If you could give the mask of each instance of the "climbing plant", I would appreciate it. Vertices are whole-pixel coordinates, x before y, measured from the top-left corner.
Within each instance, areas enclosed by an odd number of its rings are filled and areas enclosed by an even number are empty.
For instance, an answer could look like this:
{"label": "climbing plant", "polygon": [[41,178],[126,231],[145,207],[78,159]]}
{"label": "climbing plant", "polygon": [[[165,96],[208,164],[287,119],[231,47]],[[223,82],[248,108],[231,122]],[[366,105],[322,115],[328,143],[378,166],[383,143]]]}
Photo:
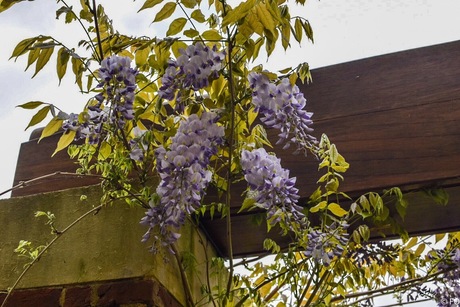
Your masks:
{"label": "climbing plant", "polygon": [[[79,23],[84,36],[71,47],[50,36],[40,35],[19,41],[10,58],[27,57],[27,68],[35,67],[34,77],[49,63],[55,62],[58,81],[71,74],[79,91],[90,95],[80,113],[69,113],[48,102],[32,101],[19,106],[25,109],[37,109],[28,126],[40,124],[51,115],[43,130],[41,139],[62,131],[55,153],[64,150],[79,163],[78,175],[100,176],[103,192],[99,211],[115,199],[121,199],[131,206],[142,206],[146,212],[140,223],[145,227],[145,235],[138,240],[151,252],[183,262],[176,243],[186,222],[198,229],[203,216],[226,219],[229,254],[227,259],[212,259],[206,266],[225,265],[225,286],[216,288],[204,283],[200,295],[190,293],[186,271],[182,274],[187,305],[242,306],[330,306],[371,305],[377,295],[396,293],[405,302],[434,298],[440,306],[447,306],[459,298],[460,233],[445,235],[446,246],[438,251],[429,245],[426,238],[409,238],[401,223],[409,206],[399,188],[368,192],[354,200],[340,190],[349,165],[331,140],[319,131],[313,131],[314,118],[298,85],[311,80],[308,64],[304,63],[275,72],[253,62],[262,55],[270,60],[275,48],[289,49],[291,44],[307,40],[313,42],[313,31],[307,19],[296,14],[295,6],[304,5],[306,1],[247,0],[231,4],[224,0],[142,1],[139,11],[150,10],[154,24],[166,25],[165,37],[128,36],[117,31],[102,6],[94,0],[67,1],[57,0],[56,17],[66,23]],[[271,260],[245,259],[234,262],[232,248],[235,243],[231,235],[232,219],[239,212],[252,210],[264,213],[264,225],[268,232],[278,232],[290,238],[288,246],[281,246],[267,238],[262,245]],[[295,179],[275,154],[272,146],[307,159],[317,160],[320,173],[315,191],[298,191]],[[368,239],[384,225],[402,241],[371,243]],[[22,241],[16,252],[33,260],[47,247],[32,248],[30,242]],[[237,203],[232,193],[234,186],[242,181],[246,186],[241,203]],[[20,1],[3,1],[0,5],[2,13]],[[245,273],[235,273],[236,264],[246,267]],[[267,130],[276,131],[276,139],[267,138]],[[52,226],[53,214],[41,212],[38,216],[47,216]],[[428,281],[438,284],[435,291],[427,285]],[[208,197],[211,190],[218,197],[210,201]],[[396,208],[396,216],[390,214],[390,208]],[[435,240],[440,242],[444,235],[437,235]]]}

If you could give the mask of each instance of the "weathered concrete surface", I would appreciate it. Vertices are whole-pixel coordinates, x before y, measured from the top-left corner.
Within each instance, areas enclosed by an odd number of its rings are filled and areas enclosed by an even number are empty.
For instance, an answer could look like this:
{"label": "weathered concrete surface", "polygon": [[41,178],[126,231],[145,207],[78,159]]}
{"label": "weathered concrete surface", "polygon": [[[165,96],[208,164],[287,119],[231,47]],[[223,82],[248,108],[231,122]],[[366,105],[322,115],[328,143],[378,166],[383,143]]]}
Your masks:
{"label": "weathered concrete surface", "polygon": [[[107,280],[116,280],[130,278],[149,278],[156,279],[168,289],[180,302],[184,302],[184,293],[176,261],[172,256],[169,263],[165,264],[162,257],[152,255],[148,250],[148,245],[141,243],[140,239],[147,229],[138,223],[146,210],[142,208],[130,208],[122,201],[102,208],[97,214],[87,216],[60,238],[28,273],[17,288],[31,288],[56,285],[75,284]],[[34,246],[45,244],[53,238],[49,226],[45,224],[47,218],[34,218],[35,211],[49,211],[56,215],[56,228],[62,230],[86,212],[99,205],[101,193],[99,187],[94,186],[14,198],[0,201],[0,224],[2,228],[0,238],[0,290],[4,290],[11,286],[22,271],[27,260],[19,257],[13,252],[21,239],[33,242]],[[192,253],[199,263],[204,263],[205,255],[201,239],[191,225],[183,228],[179,246],[180,251]],[[200,292],[198,282],[191,279],[197,298]],[[213,250],[207,246],[208,257],[214,256]],[[80,195],[86,195],[86,200],[80,200]],[[197,270],[204,272],[204,267]]]}

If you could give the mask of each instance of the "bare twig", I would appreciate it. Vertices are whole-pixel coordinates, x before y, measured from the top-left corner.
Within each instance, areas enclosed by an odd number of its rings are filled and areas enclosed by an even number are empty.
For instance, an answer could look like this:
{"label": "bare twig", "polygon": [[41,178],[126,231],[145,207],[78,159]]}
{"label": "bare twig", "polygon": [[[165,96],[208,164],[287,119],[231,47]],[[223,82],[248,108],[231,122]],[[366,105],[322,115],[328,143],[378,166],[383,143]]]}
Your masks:
{"label": "bare twig", "polygon": [[34,183],[53,177],[58,176],[79,177],[91,177],[103,179],[103,177],[99,175],[91,174],[82,174],[67,172],[56,171],[56,172],[44,175],[28,180],[19,182],[18,184],[0,193],[0,197],[1,196],[5,194],[14,190],[26,187]]}
{"label": "bare twig", "polygon": [[180,258],[179,252],[174,244],[170,244],[171,248],[174,254],[174,256],[178,265],[179,270],[184,290],[186,298],[187,306],[191,307],[195,305],[194,303],[189,281],[185,271],[185,269]]}
{"label": "bare twig", "polygon": [[440,275],[444,274],[457,268],[451,268],[445,270],[439,271],[435,273],[420,277],[406,280],[402,282],[385,287],[373,290],[366,291],[353,293],[348,294],[344,296],[336,296],[331,299],[331,303],[333,302],[340,301],[353,298],[363,297],[363,298],[353,302],[352,305],[360,301],[367,299],[372,296],[372,297],[376,297],[388,294],[388,291],[394,290],[400,288],[412,287],[415,285],[424,283],[434,279]]}
{"label": "bare twig", "polygon": [[10,296],[14,290],[32,266],[39,261],[39,260],[50,247],[65,233],[82,220],[89,215],[93,213],[96,215],[103,206],[102,204],[88,211],[82,215],[70,224],[63,230],[59,232],[56,232],[56,235],[40,252],[26,267],[17,279],[11,288],[9,288],[6,296],[0,307],[4,307]]}

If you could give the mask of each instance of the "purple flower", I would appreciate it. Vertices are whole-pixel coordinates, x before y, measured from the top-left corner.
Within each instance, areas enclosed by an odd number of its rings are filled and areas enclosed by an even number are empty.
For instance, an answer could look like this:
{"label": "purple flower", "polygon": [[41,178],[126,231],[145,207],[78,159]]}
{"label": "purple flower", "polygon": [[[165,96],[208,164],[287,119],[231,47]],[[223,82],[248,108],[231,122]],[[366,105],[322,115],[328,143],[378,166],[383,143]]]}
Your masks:
{"label": "purple flower", "polygon": [[[129,120],[133,119],[134,114],[133,107],[136,85],[136,81],[135,79],[138,72],[135,69],[131,68],[131,59],[127,57],[123,57],[115,55],[107,58],[102,61],[99,71],[99,75],[102,80],[98,87],[105,89],[105,96],[100,96],[97,98],[99,107],[101,105],[105,98],[109,104],[111,104],[115,112],[114,116],[123,123],[123,119]],[[120,114],[121,118],[117,115]]]}
{"label": "purple flower", "polygon": [[460,302],[460,249],[457,248],[447,254],[446,255],[446,251],[437,251],[437,256],[442,260],[438,265],[439,270],[445,270],[447,271],[441,275],[441,280],[434,282],[437,287],[434,291],[433,289],[433,294],[438,306],[454,306]]}
{"label": "purple flower", "polygon": [[194,45],[190,45],[185,49],[180,50],[181,55],[175,60],[169,60],[169,65],[162,78],[162,85],[159,91],[159,97],[172,101],[176,98],[176,102],[181,100],[181,92],[175,97],[178,90],[190,90],[197,91],[208,86],[210,77],[217,77],[218,72],[222,67],[222,63],[225,57],[225,52],[218,52],[216,45],[213,48],[203,45],[200,41]]}
{"label": "purple flower", "polygon": [[248,77],[251,88],[253,92],[252,102],[255,106],[255,110],[263,115],[261,121],[268,127],[280,130],[278,143],[276,144],[284,144],[284,148],[288,148],[292,142],[297,145],[297,149],[295,153],[302,151],[312,150],[317,139],[310,134],[314,130],[310,127],[313,123],[311,119],[313,114],[304,110],[306,104],[306,100],[296,85],[291,85],[289,79],[284,78],[277,84],[272,83],[265,74],[251,72]]}
{"label": "purple flower", "polygon": [[343,229],[349,226],[345,224],[342,224],[338,227],[335,223],[330,226],[325,226],[325,230],[314,229],[310,229],[307,237],[308,239],[306,248],[304,252],[305,256],[310,257],[315,261],[329,267],[330,262],[336,257],[341,257],[348,240],[348,233],[343,233]]}
{"label": "purple flower", "polygon": [[136,70],[130,67],[131,63],[131,58],[114,55],[103,60],[99,72],[99,76],[101,80],[97,87],[103,90],[94,97],[95,103],[89,106],[86,114],[81,122],[78,121],[78,115],[74,114],[70,114],[62,126],[65,131],[70,130],[77,131],[76,139],[87,138],[90,144],[98,143],[101,136],[103,124],[107,122],[114,125],[123,126],[126,120],[131,120],[134,116],[133,106],[136,86],[135,78],[137,74]]}
{"label": "purple flower", "polygon": [[303,225],[305,224],[305,217],[302,211],[302,207],[296,204],[299,198],[298,191],[294,186],[296,181],[295,177],[289,178],[289,171],[281,167],[280,160],[273,155],[268,154],[264,148],[261,148],[250,151],[243,149],[241,157],[241,164],[245,178],[249,186],[248,196],[256,200],[256,206],[267,210],[268,221],[273,225],[282,221],[282,227],[292,228],[294,221]]}
{"label": "purple flower", "polygon": [[164,242],[168,245],[174,242],[179,236],[177,231],[185,222],[186,216],[192,214],[200,205],[206,189],[212,178],[212,173],[208,168],[211,156],[217,153],[217,147],[223,143],[224,127],[217,125],[217,115],[212,112],[205,112],[200,116],[193,114],[181,123],[176,134],[171,140],[171,145],[168,150],[162,146],[156,150],[157,164],[157,170],[160,177],[160,182],[156,190],[159,199],[158,203],[151,203],[151,208],[147,212],[141,223],[150,227],[142,241],[148,240],[152,231],[158,226],[159,230],[155,235],[152,251],[156,250],[159,243]]}

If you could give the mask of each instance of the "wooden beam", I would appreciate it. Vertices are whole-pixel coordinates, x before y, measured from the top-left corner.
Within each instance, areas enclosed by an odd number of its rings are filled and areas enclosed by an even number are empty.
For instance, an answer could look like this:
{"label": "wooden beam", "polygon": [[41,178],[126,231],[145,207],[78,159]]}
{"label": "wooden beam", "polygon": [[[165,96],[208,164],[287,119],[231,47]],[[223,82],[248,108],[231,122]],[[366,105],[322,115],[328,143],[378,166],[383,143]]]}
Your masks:
{"label": "wooden beam", "polygon": [[[410,214],[404,223],[411,234],[421,234],[460,229],[460,206],[456,205],[460,199],[460,41],[384,55],[312,70],[313,83],[300,86],[308,101],[307,109],[314,112],[314,125],[316,136],[320,138],[320,133],[325,132],[351,165],[340,190],[357,197],[360,192],[372,190],[378,192],[386,188],[398,186],[407,191],[433,187],[446,187],[451,194],[448,207],[435,207],[430,199],[417,194],[411,204]],[[72,171],[76,166],[61,154],[49,160],[58,139],[43,139],[38,145],[33,141],[22,144],[14,183],[57,171]],[[247,213],[234,216],[233,225],[235,244],[233,248],[236,255],[250,255],[262,252],[262,243],[266,233],[263,222],[261,227],[255,227],[252,222],[257,215]],[[318,162],[310,157],[305,159],[275,146],[275,151],[282,161],[282,166],[291,170],[291,175],[297,177],[297,186],[305,199],[316,189],[316,182],[320,175],[317,170]],[[88,184],[88,182],[61,177],[58,181],[12,192],[16,196]],[[224,256],[227,252],[223,221],[215,219],[203,221],[210,238]],[[232,188],[233,215],[241,205],[241,193],[245,188],[245,184],[239,184]],[[286,244],[286,240],[273,231],[269,234],[280,242]],[[269,136],[271,140],[276,141],[276,131],[270,130]]]}

